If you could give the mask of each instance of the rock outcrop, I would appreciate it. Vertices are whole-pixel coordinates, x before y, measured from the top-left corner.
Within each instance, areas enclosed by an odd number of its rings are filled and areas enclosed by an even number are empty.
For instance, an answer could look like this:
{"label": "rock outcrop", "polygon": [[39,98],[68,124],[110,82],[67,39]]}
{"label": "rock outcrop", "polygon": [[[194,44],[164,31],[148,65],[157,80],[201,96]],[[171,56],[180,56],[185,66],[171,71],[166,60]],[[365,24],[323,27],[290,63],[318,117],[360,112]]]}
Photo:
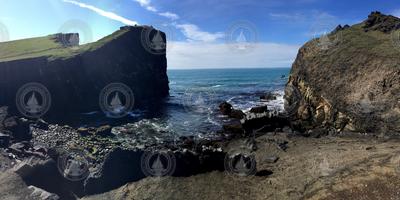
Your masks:
{"label": "rock outcrop", "polygon": [[[19,88],[25,84],[32,82],[36,82],[45,86],[51,95],[51,106],[48,113],[45,117],[57,117],[72,113],[83,113],[99,110],[99,95],[102,89],[109,84],[116,82],[125,84],[133,90],[135,108],[141,107],[158,102],[169,94],[168,78],[166,73],[167,63],[165,51],[161,53],[152,53],[144,47],[142,35],[144,30],[153,28],[146,26],[136,26],[134,27],[124,27],[112,34],[96,42],[84,45],[77,46],[78,34],[56,34],[45,37],[0,43],[0,105],[9,106],[11,112],[16,113],[16,94]],[[163,38],[165,42],[165,33],[155,31]]]}
{"label": "rock outcrop", "polygon": [[285,109],[293,121],[293,126],[304,131],[309,129],[320,128],[334,129],[338,131],[346,130],[350,131],[391,134],[400,132],[400,44],[399,29],[400,19],[393,16],[384,15],[378,12],[372,12],[366,21],[349,27],[338,29],[327,35],[310,41],[301,48],[293,65],[286,89],[285,96],[286,102]]}

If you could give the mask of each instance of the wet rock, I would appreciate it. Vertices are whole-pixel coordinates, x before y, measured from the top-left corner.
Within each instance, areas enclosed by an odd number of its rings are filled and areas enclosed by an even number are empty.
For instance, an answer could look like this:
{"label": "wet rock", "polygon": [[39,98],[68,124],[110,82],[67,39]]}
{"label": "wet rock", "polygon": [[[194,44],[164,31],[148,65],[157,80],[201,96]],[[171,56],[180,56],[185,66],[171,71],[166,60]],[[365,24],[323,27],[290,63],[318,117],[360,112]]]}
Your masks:
{"label": "wet rock", "polygon": [[219,107],[220,112],[224,115],[228,115],[232,112],[233,106],[227,102],[224,102],[220,104]]}
{"label": "wet rock", "polygon": [[245,115],[243,111],[234,109],[229,115],[230,118],[238,119],[242,119],[246,116]]}
{"label": "wet rock", "polygon": [[266,101],[276,100],[277,99],[277,95],[271,92],[264,94],[260,96],[260,99]]}
{"label": "wet rock", "polygon": [[251,108],[250,113],[263,113],[268,112],[268,106],[266,105],[262,106],[260,106]]}

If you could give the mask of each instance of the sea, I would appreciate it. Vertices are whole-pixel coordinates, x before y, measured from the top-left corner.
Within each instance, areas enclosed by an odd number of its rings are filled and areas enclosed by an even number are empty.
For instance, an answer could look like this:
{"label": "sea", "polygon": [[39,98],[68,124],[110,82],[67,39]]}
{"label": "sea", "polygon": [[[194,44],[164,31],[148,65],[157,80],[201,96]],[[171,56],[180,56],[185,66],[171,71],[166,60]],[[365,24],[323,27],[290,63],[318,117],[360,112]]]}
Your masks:
{"label": "sea", "polygon": [[[234,109],[239,109],[245,112],[256,106],[267,105],[272,110],[282,111],[284,102],[283,100],[284,88],[291,68],[263,68],[261,69],[210,69],[168,70],[169,83],[170,89],[170,96],[167,100],[161,114],[155,117],[145,117],[137,121],[125,125],[123,129],[135,133],[134,135],[141,135],[145,136],[154,135],[172,135],[177,137],[186,136],[193,136],[203,138],[210,137],[214,137],[221,128],[223,123],[229,120],[226,116],[221,115],[218,109],[219,104],[225,101],[233,105]],[[278,99],[270,101],[264,101],[260,100],[260,96],[270,92],[275,93]]]}

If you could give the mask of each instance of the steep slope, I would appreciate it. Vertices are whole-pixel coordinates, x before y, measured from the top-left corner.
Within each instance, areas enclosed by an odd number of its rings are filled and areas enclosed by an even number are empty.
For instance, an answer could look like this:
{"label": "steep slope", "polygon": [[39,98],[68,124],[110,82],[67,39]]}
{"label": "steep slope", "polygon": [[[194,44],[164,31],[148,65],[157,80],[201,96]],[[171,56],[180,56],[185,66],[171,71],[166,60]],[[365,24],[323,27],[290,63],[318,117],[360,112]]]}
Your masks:
{"label": "steep slope", "polygon": [[400,18],[384,15],[378,12],[374,12],[369,15],[367,20],[359,24],[337,28],[327,36],[311,40],[300,49],[292,68],[290,77],[286,87],[285,98],[287,100],[286,109],[294,121],[294,126],[303,130],[311,129],[320,127],[329,129],[357,131],[362,132],[373,132],[392,133],[400,131],[400,32]]}
{"label": "steep slope", "polygon": [[[40,83],[48,89],[51,95],[51,107],[47,116],[58,116],[73,113],[91,112],[99,109],[99,95],[101,90],[110,83],[119,82],[129,86],[133,91],[135,99],[135,107],[143,107],[149,104],[156,104],[169,93],[168,78],[166,73],[167,63],[165,51],[158,54],[151,53],[143,46],[142,35],[145,30],[153,28],[146,26],[136,26],[134,27],[124,27],[112,34],[94,43],[78,46],[79,34],[56,34],[45,37],[0,43],[0,105],[10,106],[11,112],[16,112],[16,94],[19,88],[27,83],[34,82]],[[165,42],[165,34],[160,32],[162,36]]]}

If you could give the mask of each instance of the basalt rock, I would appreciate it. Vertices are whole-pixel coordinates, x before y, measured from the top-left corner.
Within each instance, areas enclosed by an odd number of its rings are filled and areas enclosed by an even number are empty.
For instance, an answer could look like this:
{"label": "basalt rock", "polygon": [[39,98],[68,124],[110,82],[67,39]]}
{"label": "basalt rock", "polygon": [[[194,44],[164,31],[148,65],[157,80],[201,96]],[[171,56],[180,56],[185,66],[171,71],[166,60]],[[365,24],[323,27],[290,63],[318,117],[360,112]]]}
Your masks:
{"label": "basalt rock", "polygon": [[[299,51],[292,68],[285,92],[286,103],[285,107],[287,115],[292,119],[292,127],[305,131],[312,129],[325,130],[367,132],[381,132],[386,134],[399,133],[400,129],[400,43],[398,37],[392,37],[398,33],[400,18],[384,15],[378,12],[373,12],[366,21],[345,29],[341,28],[327,35],[324,39],[318,38],[307,42]],[[326,134],[325,131],[318,131],[317,136]],[[312,131],[311,135],[316,134]]]}
{"label": "basalt rock", "polygon": [[[134,104],[135,108],[151,107],[151,105],[156,105],[169,94],[168,78],[166,73],[167,63],[165,51],[160,53],[153,53],[146,48],[146,44],[143,44],[143,32],[151,28],[147,26],[135,26],[133,27],[124,27],[110,35],[96,42],[80,46],[77,46],[76,38],[79,34],[59,34],[36,38],[0,43],[0,105],[6,105],[10,107],[10,114],[18,114],[16,106],[16,95],[19,88],[28,83],[35,82],[44,85],[49,91],[51,98],[51,106],[48,113],[44,117],[48,122],[48,119],[61,118],[72,113],[85,113],[99,110],[99,96],[103,88],[112,83],[122,83],[128,86],[134,93]],[[158,32],[153,30],[149,35],[150,39]],[[164,42],[166,37],[164,33],[159,32]]]}

